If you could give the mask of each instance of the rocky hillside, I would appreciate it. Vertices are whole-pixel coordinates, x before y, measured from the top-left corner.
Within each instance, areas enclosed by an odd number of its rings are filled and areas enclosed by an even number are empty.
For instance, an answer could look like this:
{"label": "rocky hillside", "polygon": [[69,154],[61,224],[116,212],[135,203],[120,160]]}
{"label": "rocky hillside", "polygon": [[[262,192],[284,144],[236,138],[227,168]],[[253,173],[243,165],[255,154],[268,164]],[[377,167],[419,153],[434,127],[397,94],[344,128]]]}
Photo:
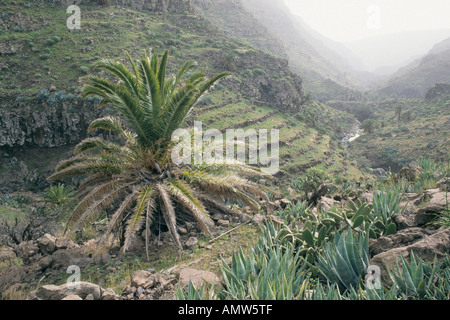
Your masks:
{"label": "rocky hillside", "polygon": [[[301,197],[293,197],[292,202],[286,199],[273,204],[277,210],[264,212],[251,217],[244,212],[233,216],[213,215],[222,236],[212,239],[205,239],[190,221],[178,226],[185,251],[180,254],[173,251],[173,240],[167,231],[152,242],[150,260],[145,259],[143,240],[141,236],[135,238],[129,252],[125,255],[118,246],[106,249],[95,239],[74,242],[70,239],[45,233],[33,240],[22,242],[13,248],[0,248],[0,299],[57,300],[140,300],[197,299],[201,298],[188,293],[189,281],[199,290],[202,284],[216,285],[208,291],[207,300],[219,299],[236,288],[232,287],[225,275],[252,266],[251,272],[256,280],[263,279],[267,268],[274,280],[294,281],[293,273],[283,273],[278,277],[274,263],[264,265],[259,269],[250,264],[250,253],[259,250],[258,245],[269,242],[276,247],[290,243],[298,250],[296,255],[288,251],[282,260],[290,261],[309,252],[306,258],[314,264],[324,244],[315,237],[307,238],[308,231],[305,226],[334,224],[333,231],[327,231],[327,239],[334,237],[348,228],[346,224],[353,224],[356,235],[361,228],[356,226],[356,214],[365,218],[357,224],[366,223],[372,219],[378,222],[365,226],[376,231],[366,244],[366,262],[379,267],[381,282],[386,291],[380,288],[379,299],[394,300],[412,299],[419,300],[424,298],[424,293],[402,289],[400,281],[394,284],[389,272],[398,274],[396,259],[405,258],[408,263],[413,256],[425,265],[422,276],[428,278],[432,262],[437,269],[435,283],[437,290],[428,284],[427,299],[446,300],[449,293],[445,286],[445,278],[449,270],[450,239],[447,195],[449,190],[448,180],[442,177],[442,168],[433,162],[433,166],[406,166],[398,175],[378,180],[380,190],[367,190],[376,182],[368,180],[361,184],[353,186],[350,193],[341,187],[326,191],[317,200],[317,204],[308,207]],[[310,276],[304,282],[308,290],[298,292],[301,282],[286,288],[288,294],[297,292],[296,300],[330,299],[334,300],[355,299],[351,292],[340,286],[340,294],[333,296],[333,287],[328,285],[321,289],[316,286],[322,279],[301,260],[297,270]],[[81,270],[79,286],[71,289],[66,270],[75,264]],[[363,284],[366,268],[354,281],[360,281],[358,300],[373,299]],[[248,294],[244,284],[236,280],[235,284],[243,295],[251,294],[255,297],[268,298],[267,291],[259,290]],[[387,209],[383,214],[390,224],[391,230],[384,229],[388,223],[377,220],[377,211]],[[352,242],[346,245],[360,256],[362,249]],[[98,223],[94,227],[101,231],[104,225]],[[265,260],[252,260],[259,266]],[[279,262],[278,267],[282,268],[281,260],[267,260]],[[427,186],[422,183],[424,178],[429,180]],[[267,232],[273,232],[273,237],[267,237]],[[12,265],[14,261],[21,261],[20,265]],[[270,256],[266,245],[264,253]],[[238,267],[236,258],[243,263]],[[241,251],[237,251],[237,244],[241,245]],[[322,296],[314,296],[321,290]],[[315,268],[324,268],[315,263]],[[317,218],[309,220],[312,215]]]}
{"label": "rocky hillside", "polygon": [[[67,156],[72,146],[85,137],[87,125],[99,115],[108,114],[108,109],[97,110],[95,99],[81,99],[79,95],[81,77],[98,72],[92,67],[99,58],[125,59],[127,50],[135,58],[140,57],[143,50],[153,48],[159,52],[169,48],[171,59],[171,70],[178,68],[185,60],[192,59],[206,67],[209,74],[227,70],[233,72],[233,76],[222,82],[201,103],[204,107],[194,114],[187,124],[199,118],[210,128],[277,128],[281,130],[281,163],[286,172],[297,172],[325,162],[330,172],[338,170],[359,176],[358,170],[347,162],[338,141],[343,134],[353,126],[355,120],[348,113],[336,111],[324,105],[318,107],[314,103],[306,102],[302,78],[292,71],[287,60],[257,49],[243,41],[231,36],[230,30],[198,14],[194,15],[188,12],[160,14],[146,10],[139,11],[127,6],[117,5],[106,7],[90,4],[81,5],[83,13],[82,30],[67,31],[65,20],[68,16],[64,8],[44,2],[2,1],[0,45],[2,75],[0,81],[0,147],[1,151],[0,166],[3,191],[40,190],[48,185],[45,180],[58,161]],[[337,119],[342,124],[336,131],[332,123]]]}
{"label": "rocky hillside", "polygon": [[389,81],[378,89],[377,93],[383,96],[401,96],[411,98],[423,98],[429,89],[438,83],[450,83],[450,77],[447,71],[450,66],[450,51],[449,40],[445,40],[434,47],[426,56],[419,59],[407,66],[403,68],[393,75]]}
{"label": "rocky hillside", "polygon": [[353,84],[352,79],[346,75],[346,61],[340,55],[323,44],[321,40],[302,24],[301,20],[290,13],[282,1],[274,0],[255,1],[251,0],[221,1],[195,0],[194,4],[198,9],[203,14],[226,30],[231,35],[249,43],[259,49],[280,57],[289,59],[291,69],[303,78],[305,90],[321,102],[325,102],[332,99],[349,100],[359,99],[362,95],[352,88]]}

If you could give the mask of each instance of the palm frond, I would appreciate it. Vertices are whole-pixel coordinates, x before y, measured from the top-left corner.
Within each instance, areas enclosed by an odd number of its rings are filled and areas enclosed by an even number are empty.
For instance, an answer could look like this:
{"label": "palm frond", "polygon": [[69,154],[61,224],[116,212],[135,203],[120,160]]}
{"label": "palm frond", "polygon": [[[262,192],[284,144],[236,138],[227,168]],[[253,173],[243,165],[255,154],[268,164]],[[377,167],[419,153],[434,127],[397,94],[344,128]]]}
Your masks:
{"label": "palm frond", "polygon": [[117,210],[115,211],[110,220],[107,227],[107,231],[105,232],[105,236],[109,236],[122,220],[124,214],[126,210],[128,210],[136,199],[139,193],[139,189],[137,188],[130,193],[122,200],[121,204]]}
{"label": "palm frond", "polygon": [[133,184],[133,182],[129,183],[125,183],[128,179],[118,179],[116,180],[110,180],[102,184],[97,186],[89,191],[72,211],[68,218],[68,221],[65,232],[70,228],[71,223],[75,223],[80,220],[84,212],[87,210],[95,203],[100,199],[102,199],[105,195],[116,190],[116,187],[124,184],[124,186],[129,186]]}
{"label": "palm frond", "polygon": [[140,229],[146,220],[146,216],[145,212],[149,202],[149,198],[154,194],[153,187],[151,186],[146,186],[141,189],[137,198],[137,202],[134,208],[134,213],[128,220],[125,235],[125,239],[123,249],[125,253],[128,249],[132,239]]}
{"label": "palm frond", "polygon": [[165,184],[158,183],[156,186],[158,192],[162,201],[161,210],[162,208],[164,218],[171,234],[174,239],[176,244],[182,249],[182,247],[177,229],[176,223],[176,219],[175,210],[171,201],[169,193],[166,188]]}
{"label": "palm frond", "polygon": [[113,203],[113,201],[120,197],[120,196],[124,191],[134,183],[129,183],[131,184],[126,184],[114,189],[106,194],[100,199],[96,201],[86,209],[80,217],[75,221],[74,225],[69,232],[68,235],[69,237],[71,235],[82,226],[84,226],[90,221],[94,220],[99,214],[103,210]]}
{"label": "palm frond", "polygon": [[183,181],[176,179],[166,180],[165,182],[168,188],[170,193],[186,208],[192,213],[194,217],[198,222],[202,230],[208,235],[212,237],[212,232],[210,231],[214,229],[214,223],[210,218],[208,213],[201,202],[194,196],[189,188]]}

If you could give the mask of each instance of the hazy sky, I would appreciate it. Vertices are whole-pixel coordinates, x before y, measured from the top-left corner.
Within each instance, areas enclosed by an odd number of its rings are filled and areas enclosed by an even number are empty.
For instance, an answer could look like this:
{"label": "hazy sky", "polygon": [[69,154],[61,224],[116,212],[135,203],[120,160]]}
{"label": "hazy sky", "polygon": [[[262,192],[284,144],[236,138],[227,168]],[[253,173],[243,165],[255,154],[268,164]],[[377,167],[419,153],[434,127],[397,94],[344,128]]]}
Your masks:
{"label": "hazy sky", "polygon": [[439,29],[450,29],[450,0],[285,0],[286,4],[290,7],[293,13],[299,16],[311,27],[325,36],[337,41],[345,42],[378,35],[405,31]]}

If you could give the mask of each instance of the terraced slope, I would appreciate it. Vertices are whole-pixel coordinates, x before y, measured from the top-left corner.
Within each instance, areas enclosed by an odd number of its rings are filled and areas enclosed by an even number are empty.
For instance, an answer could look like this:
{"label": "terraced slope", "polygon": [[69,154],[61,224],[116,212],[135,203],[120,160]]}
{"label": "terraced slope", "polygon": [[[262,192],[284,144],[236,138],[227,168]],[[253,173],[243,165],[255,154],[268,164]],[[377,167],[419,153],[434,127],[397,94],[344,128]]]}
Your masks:
{"label": "terraced slope", "polygon": [[[82,100],[79,96],[80,78],[87,74],[99,74],[92,66],[100,58],[122,59],[126,64],[126,50],[135,58],[142,57],[144,51],[153,48],[160,52],[167,48],[170,52],[170,73],[188,59],[194,59],[211,74],[226,70],[233,70],[233,76],[217,85],[202,101],[190,117],[186,127],[195,120],[202,120],[207,128],[251,128],[280,129],[282,168],[291,173],[300,172],[306,168],[319,165],[330,171],[346,171],[354,176],[361,175],[357,169],[346,162],[338,143],[340,134],[353,125],[353,117],[305,98],[301,78],[290,71],[287,61],[257,50],[241,40],[229,37],[215,24],[201,16],[189,14],[163,14],[136,11],[128,7],[112,6],[81,5],[82,30],[69,31],[66,26],[67,14],[64,7],[54,6],[44,2],[20,0],[2,0],[0,12],[0,55],[0,152],[1,185],[14,190],[29,189],[37,191],[46,186],[45,177],[53,170],[55,162],[69,155],[75,143],[86,136],[86,127],[95,117],[112,112],[107,109],[97,111],[95,99]],[[335,122],[343,123],[336,131]],[[234,58],[228,59],[230,52]]]}

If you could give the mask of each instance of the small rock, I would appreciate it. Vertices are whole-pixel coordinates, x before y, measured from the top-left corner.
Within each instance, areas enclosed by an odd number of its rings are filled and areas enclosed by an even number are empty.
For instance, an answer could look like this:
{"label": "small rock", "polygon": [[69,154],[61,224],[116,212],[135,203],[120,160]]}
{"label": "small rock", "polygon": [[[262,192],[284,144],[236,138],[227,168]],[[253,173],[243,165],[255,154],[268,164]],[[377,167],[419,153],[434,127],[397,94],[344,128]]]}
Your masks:
{"label": "small rock", "polygon": [[36,240],[36,242],[38,246],[40,251],[44,254],[52,254],[56,249],[55,242],[56,244],[56,238],[52,236],[49,234],[44,234],[44,235]]}
{"label": "small rock", "polygon": [[222,227],[229,227],[230,223],[229,221],[225,220],[218,220],[217,224]]}
{"label": "small rock", "polygon": [[246,223],[252,220],[252,217],[249,215],[245,213],[243,213],[240,215],[240,219],[242,223]]}
{"label": "small rock", "polygon": [[118,300],[120,299],[118,295],[116,295],[114,291],[111,289],[109,288],[105,290],[102,295],[101,300],[110,301],[114,300]]}
{"label": "small rock", "polygon": [[93,301],[94,300],[94,296],[92,294],[88,294],[85,298],[84,300]]}
{"label": "small rock", "polygon": [[186,241],[185,245],[186,247],[191,248],[195,246],[198,242],[198,239],[195,237],[191,237]]}
{"label": "small rock", "polygon": [[450,179],[448,178],[443,178],[437,182],[437,185],[441,191],[450,191]]}
{"label": "small rock", "polygon": [[69,295],[65,297],[60,300],[83,300],[80,296],[76,295]]}
{"label": "small rock", "polygon": [[184,235],[188,233],[187,229],[182,227],[178,227],[178,232],[182,235]]}
{"label": "small rock", "polygon": [[255,214],[257,215],[254,215],[252,219],[252,223],[256,225],[260,225],[265,221],[266,217],[260,214]]}
{"label": "small rock", "polygon": [[369,203],[367,204],[372,204],[373,202],[373,193],[369,192],[365,192],[363,193],[359,196],[359,200],[362,202]]}
{"label": "small rock", "polygon": [[285,198],[284,198],[280,200],[280,205],[282,209],[286,209],[286,207],[288,207],[292,205],[291,201]]}
{"label": "small rock", "polygon": [[205,282],[209,283],[210,284],[215,284],[219,283],[219,279],[218,278],[214,273],[207,271],[200,270],[189,268],[185,268],[180,271],[179,276],[179,280],[180,284],[187,286],[191,281],[194,286],[198,288]]}
{"label": "small rock", "polygon": [[149,272],[144,270],[137,270],[132,276],[131,283],[131,287],[132,287],[136,288],[141,287],[145,288],[149,286],[153,283],[153,277],[152,273]]}
{"label": "small rock", "polygon": [[215,213],[211,218],[216,221],[222,220],[223,219],[223,215],[219,213]]}

